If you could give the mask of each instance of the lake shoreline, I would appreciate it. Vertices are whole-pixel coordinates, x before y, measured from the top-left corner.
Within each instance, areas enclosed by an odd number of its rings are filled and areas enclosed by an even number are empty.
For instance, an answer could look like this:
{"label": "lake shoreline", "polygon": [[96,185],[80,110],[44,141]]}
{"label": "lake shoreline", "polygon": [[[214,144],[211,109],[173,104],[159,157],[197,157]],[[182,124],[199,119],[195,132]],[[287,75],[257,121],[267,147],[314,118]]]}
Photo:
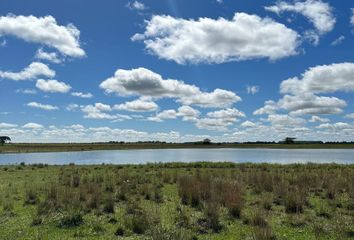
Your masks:
{"label": "lake shoreline", "polygon": [[228,149],[270,149],[354,149],[354,144],[350,143],[346,144],[341,143],[337,144],[333,143],[329,144],[278,144],[244,144],[226,143],[204,144],[193,144],[171,143],[157,144],[135,143],[59,143],[15,143],[13,144],[7,144],[3,146],[0,146],[0,154],[15,153],[28,153],[51,152],[72,152],[110,150],[131,150],[154,149]]}

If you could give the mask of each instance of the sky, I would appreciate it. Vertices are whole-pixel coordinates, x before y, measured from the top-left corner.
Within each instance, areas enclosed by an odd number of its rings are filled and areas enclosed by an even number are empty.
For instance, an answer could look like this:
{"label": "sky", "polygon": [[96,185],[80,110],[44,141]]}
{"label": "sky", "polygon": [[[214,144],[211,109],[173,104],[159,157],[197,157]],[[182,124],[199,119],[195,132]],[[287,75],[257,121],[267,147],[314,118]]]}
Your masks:
{"label": "sky", "polygon": [[319,0],[285,1],[179,0],[132,1],[124,0],[88,1],[80,0],[44,1],[2,0],[0,4],[0,120],[0,135],[10,136],[14,142],[82,142],[105,141],[140,141],[155,140],[173,142],[198,141],[208,137],[215,142],[280,141],[286,137],[295,137],[302,140],[342,141],[353,141],[354,123],[354,1],[323,1]]}

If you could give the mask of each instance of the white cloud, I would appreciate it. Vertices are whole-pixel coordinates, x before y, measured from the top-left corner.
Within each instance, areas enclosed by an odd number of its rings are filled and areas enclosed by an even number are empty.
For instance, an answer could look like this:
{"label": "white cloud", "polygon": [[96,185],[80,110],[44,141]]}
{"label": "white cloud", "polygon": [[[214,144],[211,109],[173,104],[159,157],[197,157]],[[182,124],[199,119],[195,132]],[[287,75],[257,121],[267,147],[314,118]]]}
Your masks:
{"label": "white cloud", "polygon": [[152,121],[161,122],[166,119],[175,119],[178,117],[182,117],[182,120],[185,121],[189,121],[193,122],[197,121],[200,114],[201,113],[197,110],[189,106],[180,106],[177,111],[172,109],[162,111],[158,113],[154,116],[148,118],[148,120]]}
{"label": "white cloud", "polygon": [[298,77],[291,78],[282,82],[280,88],[281,93],[289,93],[293,94],[308,93],[330,93],[338,91],[348,92],[354,90],[354,63],[348,63],[342,63],[312,67],[304,73],[302,74],[302,78],[299,79]]}
{"label": "white cloud", "polygon": [[5,47],[7,44],[7,42],[4,38],[2,41],[1,39],[0,46],[1,47]]}
{"label": "white cloud", "polygon": [[331,97],[317,96],[312,94],[308,94],[304,93],[306,94],[301,94],[294,96],[289,95],[285,95],[283,98],[279,100],[278,104],[279,108],[287,110],[291,114],[295,115],[299,115],[310,114],[310,115],[317,114],[337,114],[341,113],[343,108],[348,104],[344,101],[335,97]]}
{"label": "white cloud", "polygon": [[229,109],[224,109],[212,112],[207,113],[207,116],[211,118],[232,119],[233,120],[239,118],[245,117],[245,114],[242,112],[234,108],[227,108]]}
{"label": "white cloud", "polygon": [[205,92],[200,92],[197,94],[180,98],[177,101],[182,103],[186,105],[196,105],[200,107],[209,108],[220,108],[229,107],[233,105],[235,103],[241,101],[241,98],[238,96],[233,92],[221,89],[215,89],[214,91],[209,93]]}
{"label": "white cloud", "polygon": [[327,129],[336,130],[334,131],[339,130],[353,130],[354,128],[354,126],[350,124],[343,122],[338,122],[333,124],[327,123],[321,124],[315,128],[322,129]]}
{"label": "white cloud", "polygon": [[14,128],[18,126],[17,124],[13,124],[7,123],[2,122],[1,124],[0,122],[0,128]]}
{"label": "white cloud", "polygon": [[8,79],[16,81],[25,80],[31,80],[41,76],[49,77],[50,78],[55,76],[55,71],[50,69],[48,66],[42,63],[38,62],[33,62],[27,67],[21,71],[20,72],[0,71],[0,78]]}
{"label": "white cloud", "polygon": [[253,122],[246,120],[248,121],[243,122],[241,125],[242,127],[247,128],[251,128],[256,127],[256,124]]}
{"label": "white cloud", "polygon": [[54,17],[50,16],[40,17],[19,15],[19,16],[14,15],[0,16],[0,35],[11,35],[29,42],[42,44],[56,49],[65,55],[72,57],[81,57],[85,56],[85,51],[81,49],[79,40],[80,32],[73,24],[69,24],[66,26],[58,25]]}
{"label": "white cloud", "polygon": [[176,119],[177,117],[177,112],[175,110],[171,109],[167,110],[166,110],[159,112],[159,113],[155,115],[157,116],[149,117],[148,120],[150,121],[161,122],[166,119]]}
{"label": "white cloud", "polygon": [[343,35],[334,40],[331,44],[333,46],[337,46],[341,44],[345,39],[345,38]]}
{"label": "white cloud", "polygon": [[108,93],[115,93],[121,96],[133,96],[135,95],[144,97],[159,98],[175,98],[179,102],[186,105],[197,105],[201,107],[222,107],[231,106],[232,104],[241,100],[242,99],[233,92],[220,89],[216,89],[212,92],[203,92],[196,86],[187,84],[182,81],[171,79],[163,79],[162,76],[147,69],[143,68],[136,68],[138,69],[126,70],[120,69],[116,71],[114,76],[104,81],[99,86]]}
{"label": "white cloud", "polygon": [[67,111],[76,111],[80,106],[78,104],[72,103],[70,104],[68,104],[66,108]]}
{"label": "white cloud", "polygon": [[47,104],[43,104],[35,102],[31,102],[27,104],[27,106],[35,108],[37,108],[45,110],[55,110],[60,109],[56,106],[55,106]]}
{"label": "white cloud", "polygon": [[273,126],[293,128],[294,127],[298,127],[303,125],[307,122],[304,119],[296,117],[292,117],[288,115],[284,114],[270,114],[267,119]]}
{"label": "white cloud", "polygon": [[48,61],[53,63],[57,63],[57,64],[62,62],[57,53],[53,52],[47,52],[40,48],[36,53],[35,58]]}
{"label": "white cloud", "polygon": [[60,82],[56,80],[48,80],[39,79],[36,83],[36,87],[41,90],[45,92],[56,93],[66,93],[71,90],[71,86],[63,82]]}
{"label": "white cloud", "polygon": [[182,106],[178,108],[178,110],[177,115],[181,117],[183,121],[196,121],[200,114],[201,113],[197,110],[189,106]]}
{"label": "white cloud", "polygon": [[264,107],[258,109],[253,112],[254,115],[260,115],[271,114],[275,113],[278,109],[278,107],[277,103],[271,100],[267,100],[264,104]]}
{"label": "white cloud", "polygon": [[250,94],[254,95],[255,94],[259,92],[260,88],[259,86],[247,86],[247,93]]}
{"label": "white cloud", "polygon": [[117,114],[111,114],[106,112],[112,112],[112,109],[110,105],[99,103],[94,103],[96,104],[92,105],[81,106],[81,110],[85,113],[84,118],[91,119],[104,120],[121,121],[131,119],[131,117],[127,115]]}
{"label": "white cloud", "polygon": [[352,13],[350,21],[351,25],[353,25],[354,27],[354,8],[351,9]]}
{"label": "white cloud", "polygon": [[213,130],[218,131],[226,131],[228,128],[230,126],[241,118],[245,117],[244,113],[236,109],[232,108],[233,109],[229,108],[228,109],[224,109],[217,111],[207,113],[207,117],[205,118],[198,119],[196,122],[196,126],[201,129]]}
{"label": "white cloud", "polygon": [[17,88],[16,93],[20,93],[33,95],[37,94],[37,91],[34,89],[18,89]]}
{"label": "white cloud", "polygon": [[146,21],[147,25],[144,34],[135,34],[132,38],[133,41],[137,41],[142,40],[149,52],[161,58],[174,61],[180,64],[193,63],[221,63],[231,61],[237,61],[253,59],[266,58],[274,60],[298,54],[297,53],[297,48],[299,44],[298,38],[298,34],[284,25],[276,22],[269,18],[262,18],[256,15],[251,15],[244,13],[236,13],[231,21],[224,18],[215,19],[207,18],[199,18],[198,20],[175,18],[171,16],[161,15],[154,15],[151,20]]}
{"label": "white cloud", "polygon": [[309,121],[309,122],[314,123],[318,122],[321,123],[325,123],[331,121],[327,118],[322,118],[318,116],[312,116],[310,120]]}
{"label": "white cloud", "polygon": [[140,99],[139,99],[132,101],[121,104],[116,105],[115,104],[114,109],[118,110],[122,110],[134,112],[148,112],[155,111],[158,109],[158,105],[154,102],[149,100]]}
{"label": "white cloud", "polygon": [[144,3],[137,1],[131,1],[133,2],[128,2],[126,6],[130,9],[135,10],[142,11],[146,9],[147,8],[144,4]]}
{"label": "white cloud", "polygon": [[349,118],[353,118],[354,120],[354,113],[349,113],[351,114],[348,114],[344,117]]}
{"label": "white cloud", "polygon": [[278,15],[286,11],[301,14],[309,20],[314,26],[316,30],[317,34],[321,35],[326,33],[332,31],[336,22],[336,20],[332,12],[333,10],[331,6],[327,3],[323,2],[320,0],[308,0],[304,1],[296,1],[292,4],[282,1],[277,2],[275,6],[265,7],[266,10],[271,11],[278,14]]}
{"label": "white cloud", "polygon": [[40,129],[44,127],[43,125],[31,122],[28,123],[22,126],[22,128],[33,129]]}
{"label": "white cloud", "polygon": [[72,92],[71,95],[76,97],[85,98],[91,98],[94,96],[90,93],[75,92]]}

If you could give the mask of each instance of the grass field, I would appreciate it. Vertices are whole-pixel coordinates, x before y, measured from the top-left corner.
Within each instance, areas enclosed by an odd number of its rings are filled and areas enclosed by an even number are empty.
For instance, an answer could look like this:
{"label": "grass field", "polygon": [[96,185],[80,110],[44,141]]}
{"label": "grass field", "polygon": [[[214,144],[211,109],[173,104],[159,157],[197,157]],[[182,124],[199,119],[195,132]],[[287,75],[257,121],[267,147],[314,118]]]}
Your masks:
{"label": "grass field", "polygon": [[318,165],[314,164],[298,165],[241,164],[221,163],[169,163],[171,164],[77,166],[73,165],[61,166],[32,165],[0,166],[0,239],[157,239],[184,239],[245,239],[256,240],[279,239],[354,239],[354,165]]}
{"label": "grass field", "polygon": [[321,144],[260,144],[253,143],[251,144],[243,143],[245,144],[225,143],[204,144],[198,143],[15,143],[11,144],[0,145],[0,153],[17,153],[40,152],[54,152],[77,151],[107,150],[143,149],[182,148],[268,148],[303,149],[354,149],[354,144],[350,143],[345,144],[341,143]]}

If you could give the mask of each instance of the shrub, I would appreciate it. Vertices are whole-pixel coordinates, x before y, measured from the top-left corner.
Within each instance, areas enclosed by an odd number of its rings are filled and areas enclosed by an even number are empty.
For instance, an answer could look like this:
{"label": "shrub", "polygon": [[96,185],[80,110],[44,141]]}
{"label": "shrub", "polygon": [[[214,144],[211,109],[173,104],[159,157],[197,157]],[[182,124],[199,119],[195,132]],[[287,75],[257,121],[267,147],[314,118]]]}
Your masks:
{"label": "shrub", "polygon": [[37,203],[38,203],[38,199],[37,192],[32,186],[27,186],[25,192],[25,204],[29,204],[33,205]]}
{"label": "shrub", "polygon": [[244,195],[241,185],[235,182],[231,183],[225,184],[223,192],[224,192],[224,197],[223,201],[225,206],[228,210],[230,215],[235,218],[240,218],[242,209],[244,204],[243,194]]}
{"label": "shrub", "polygon": [[129,229],[133,232],[137,234],[143,234],[148,230],[150,226],[149,217],[146,213],[137,203],[133,203],[133,204],[128,205],[126,211],[126,224]]}
{"label": "shrub", "polygon": [[108,194],[105,199],[103,206],[103,212],[106,213],[114,213],[114,200],[112,194]]}
{"label": "shrub", "polygon": [[76,212],[72,212],[65,215],[60,219],[58,227],[59,226],[60,228],[64,228],[75,227],[80,226],[83,222],[83,217],[81,213]]}
{"label": "shrub", "polygon": [[124,228],[121,226],[120,226],[116,229],[115,234],[117,236],[124,236],[125,232]]}
{"label": "shrub", "polygon": [[258,209],[253,213],[252,219],[251,217],[251,221],[252,225],[257,226],[263,228],[267,227],[268,225],[267,220],[266,222],[265,216],[262,210]]}
{"label": "shrub", "polygon": [[290,189],[285,197],[284,202],[285,208],[287,213],[302,213],[304,209],[304,207],[307,201],[307,195],[303,189],[301,190],[300,190],[297,188],[292,188],[294,189]]}
{"label": "shrub", "polygon": [[206,223],[206,225],[207,229],[211,229],[214,232],[219,232],[222,228],[222,226],[219,219],[220,218],[219,207],[216,203],[207,203],[204,210],[204,219],[201,219],[200,223]]}
{"label": "shrub", "polygon": [[254,240],[275,240],[276,238],[272,231],[270,227],[255,227],[251,236],[251,239]]}

